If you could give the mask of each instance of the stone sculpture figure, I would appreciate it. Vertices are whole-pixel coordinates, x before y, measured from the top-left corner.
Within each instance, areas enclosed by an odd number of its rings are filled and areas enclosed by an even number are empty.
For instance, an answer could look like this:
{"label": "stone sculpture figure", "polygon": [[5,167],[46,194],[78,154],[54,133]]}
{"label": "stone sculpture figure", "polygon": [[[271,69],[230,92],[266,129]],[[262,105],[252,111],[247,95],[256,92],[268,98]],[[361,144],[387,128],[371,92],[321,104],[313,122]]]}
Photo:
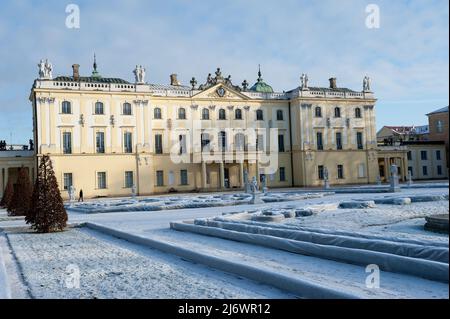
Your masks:
{"label": "stone sculpture figure", "polygon": [[145,78],[146,72],[145,68],[141,65],[136,65],[136,67],[134,71],[133,72],[135,76],[135,79],[136,83],[141,84],[145,83]]}
{"label": "stone sculpture figure", "polygon": [[399,180],[398,173],[398,169],[397,165],[393,164],[392,164],[390,168],[390,175],[391,173],[390,180],[390,191],[393,192],[399,192],[400,190]]}
{"label": "stone sculpture figure", "polygon": [[367,76],[365,76],[363,80],[363,91],[366,92],[370,92],[371,88],[369,87],[371,86],[370,83],[370,78]]}
{"label": "stone sculpture figure", "polygon": [[48,61],[48,59],[45,60],[41,59],[38,65],[39,71],[39,79],[52,79],[52,74],[53,68],[52,64]]}

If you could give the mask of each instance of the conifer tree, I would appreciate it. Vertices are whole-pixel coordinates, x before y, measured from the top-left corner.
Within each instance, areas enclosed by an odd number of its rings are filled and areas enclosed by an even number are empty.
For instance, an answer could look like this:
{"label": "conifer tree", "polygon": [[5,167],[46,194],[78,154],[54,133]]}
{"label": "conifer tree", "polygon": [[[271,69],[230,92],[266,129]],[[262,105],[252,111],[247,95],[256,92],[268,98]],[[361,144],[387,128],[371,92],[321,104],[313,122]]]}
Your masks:
{"label": "conifer tree", "polygon": [[11,201],[13,194],[14,190],[13,189],[13,184],[11,180],[12,179],[8,179],[8,182],[4,191],[2,199],[0,203],[0,207],[5,208],[7,208],[9,205]]}
{"label": "conifer tree", "polygon": [[23,167],[19,169],[17,181],[13,188],[14,190],[13,195],[7,209],[9,216],[25,216],[29,208],[32,192],[32,187],[27,169]]}
{"label": "conifer tree", "polygon": [[32,224],[32,228],[39,232],[46,233],[58,231],[62,231],[66,226],[68,217],[64,206],[50,158],[48,156],[44,155],[41,160],[38,170],[38,175],[35,184],[29,209],[25,219],[28,224]]}

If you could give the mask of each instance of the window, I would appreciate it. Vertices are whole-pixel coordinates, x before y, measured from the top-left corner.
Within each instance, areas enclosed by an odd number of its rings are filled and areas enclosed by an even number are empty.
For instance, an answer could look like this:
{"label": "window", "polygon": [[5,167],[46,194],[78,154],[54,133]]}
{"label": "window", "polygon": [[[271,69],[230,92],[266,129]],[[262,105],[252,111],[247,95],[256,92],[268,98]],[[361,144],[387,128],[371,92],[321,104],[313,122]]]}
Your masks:
{"label": "window", "polygon": [[132,133],[130,132],[125,132],[124,135],[124,152],[127,153],[132,153]]}
{"label": "window", "polygon": [[125,174],[125,188],[132,188],[134,185],[133,176],[133,172],[131,171],[126,171]]}
{"label": "window", "polygon": [[338,132],[336,134],[336,144],[337,150],[342,150],[342,133]]}
{"label": "window", "polygon": [[71,103],[67,101],[63,101],[62,104],[62,112],[60,113],[65,114],[70,114],[72,113],[71,108]]}
{"label": "window", "polygon": [[258,134],[256,140],[256,149],[257,151],[261,151],[264,150],[264,142],[263,135]]}
{"label": "window", "polygon": [[315,108],[315,117],[322,117],[321,106],[320,108],[319,106]]}
{"label": "window", "polygon": [[202,133],[201,136],[201,140],[202,152],[206,147],[206,151],[207,149],[209,152],[210,138],[208,133]]}
{"label": "window", "polygon": [[126,103],[123,104],[123,107],[122,111],[123,115],[132,115],[132,109],[131,104],[126,102]]}
{"label": "window", "polygon": [[317,132],[316,136],[317,142],[317,150],[323,150],[323,143],[322,132]]}
{"label": "window", "polygon": [[413,176],[413,167],[409,166],[408,169],[409,173],[410,171],[411,176]]}
{"label": "window", "polygon": [[241,109],[236,109],[235,112],[235,119],[237,120],[241,120],[242,118],[242,113]]}
{"label": "window", "polygon": [[104,138],[104,132],[96,132],[96,152],[99,153],[105,153]]}
{"label": "window", "polygon": [[186,118],[186,112],[184,108],[179,108],[178,113],[178,119],[183,120],[187,119]]}
{"label": "window", "polygon": [[324,178],[324,167],[323,165],[319,165],[318,168],[318,178],[319,180],[323,180]]}
{"label": "window", "polygon": [[63,177],[64,181],[63,180],[64,190],[69,190],[70,188],[73,184],[72,177],[72,173],[64,173]]}
{"label": "window", "polygon": [[100,189],[105,189],[107,188],[106,183],[106,172],[97,172],[97,188]]}
{"label": "window", "polygon": [[72,146],[71,148],[72,141],[72,137],[71,132],[63,132],[63,153],[66,154],[71,154],[72,152]]}
{"label": "window", "polygon": [[362,163],[358,165],[358,176],[359,178],[363,178],[366,177],[365,174],[365,164]]}
{"label": "window", "polygon": [[436,129],[438,133],[443,133],[444,129],[443,125],[443,121],[442,120],[438,120],[436,123]]}
{"label": "window", "polygon": [[355,111],[355,118],[359,118],[363,117],[361,115],[361,110],[360,108],[356,108]]}
{"label": "window", "polygon": [[436,160],[441,160],[441,151],[440,150],[436,150]]}
{"label": "window", "polygon": [[427,151],[421,151],[421,160],[427,160]]}
{"label": "window", "polygon": [[202,119],[205,120],[209,120],[210,118],[209,113],[209,109],[205,108],[203,109],[202,110]]}
{"label": "window", "polygon": [[156,174],[157,186],[164,186],[164,176],[163,171],[159,170],[160,171],[156,171]]}
{"label": "window", "polygon": [[100,115],[104,114],[104,104],[101,102],[96,102],[95,105],[95,113],[96,115]]}
{"label": "window", "polygon": [[235,149],[238,151],[244,151],[245,149],[245,135],[243,133],[239,133],[235,135]]}
{"label": "window", "polygon": [[281,110],[277,110],[276,114],[277,120],[278,121],[283,121],[284,116],[283,115],[283,111]]}
{"label": "window", "polygon": [[334,111],[334,115],[336,118],[340,118],[341,116],[341,111],[339,107],[335,107]]}
{"label": "window", "polygon": [[285,171],[285,167],[280,167],[279,170],[279,176],[280,182],[282,182],[286,181]]}
{"label": "window", "polygon": [[361,132],[357,132],[357,149],[362,150],[363,148],[363,133]]}
{"label": "window", "polygon": [[407,160],[410,161],[412,160],[412,153],[413,152],[409,151],[407,153]]}
{"label": "window", "polygon": [[443,166],[439,165],[437,167],[437,173],[438,175],[442,175],[442,167]]}
{"label": "window", "polygon": [[157,107],[157,108],[154,109],[154,119],[161,119],[162,117],[161,109]]}
{"label": "window", "polygon": [[220,150],[224,151],[225,149],[226,151],[226,133],[225,131],[221,131],[220,133],[219,131],[219,137],[218,135],[219,142],[219,146]]}
{"label": "window", "polygon": [[220,109],[219,112],[219,120],[225,120],[226,118],[226,113],[224,109]]}
{"label": "window", "polygon": [[181,185],[188,185],[188,177],[187,170],[180,170],[180,177]]}
{"label": "window", "polygon": [[187,150],[186,143],[186,135],[179,135],[179,139],[180,149],[179,154],[186,154]]}
{"label": "window", "polygon": [[160,134],[156,134],[155,137],[155,153],[158,154],[162,154],[163,152],[162,135]]}
{"label": "window", "polygon": [[344,177],[344,170],[343,165],[337,165],[337,178],[339,179],[343,179]]}
{"label": "window", "polygon": [[262,121],[263,119],[263,111],[261,110],[256,110],[256,120],[258,120]]}
{"label": "window", "polygon": [[281,152],[285,152],[284,139],[284,135],[280,134],[279,136],[278,134],[278,151]]}
{"label": "window", "polygon": [[428,174],[428,167],[426,166],[422,166],[422,171],[424,176],[427,176]]}

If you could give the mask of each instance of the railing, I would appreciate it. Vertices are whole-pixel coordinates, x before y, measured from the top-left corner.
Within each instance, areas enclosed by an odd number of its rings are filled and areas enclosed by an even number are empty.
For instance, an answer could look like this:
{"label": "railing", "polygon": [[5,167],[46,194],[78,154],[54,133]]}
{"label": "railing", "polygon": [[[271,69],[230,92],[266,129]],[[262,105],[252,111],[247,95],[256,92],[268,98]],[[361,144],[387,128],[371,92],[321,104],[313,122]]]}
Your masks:
{"label": "railing", "polygon": [[31,149],[29,145],[15,144],[6,144],[4,145],[0,145],[0,151],[29,151],[34,149],[34,147],[32,145]]}

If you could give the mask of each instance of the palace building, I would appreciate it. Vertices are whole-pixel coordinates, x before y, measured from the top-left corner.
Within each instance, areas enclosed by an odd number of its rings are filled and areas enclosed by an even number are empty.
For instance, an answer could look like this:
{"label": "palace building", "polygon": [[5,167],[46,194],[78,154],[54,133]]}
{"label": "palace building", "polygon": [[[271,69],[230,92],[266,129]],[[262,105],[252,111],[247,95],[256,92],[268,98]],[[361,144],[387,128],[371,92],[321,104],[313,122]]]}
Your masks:
{"label": "palace building", "polygon": [[208,75],[205,82],[199,85],[194,77],[187,86],[180,84],[175,74],[170,75],[170,84],[150,84],[145,81],[145,68],[136,65],[133,83],[123,79],[100,76],[95,61],[91,76],[80,76],[80,65],[74,64],[71,75],[52,77],[53,66],[47,61],[39,63],[39,78],[34,81],[30,97],[33,113],[35,168],[41,155],[48,154],[52,161],[63,196],[68,197],[68,189],[72,186],[78,191],[82,188],[85,197],[128,196],[133,192],[140,195],[170,192],[209,191],[244,188],[244,180],[256,177],[258,182],[264,181],[269,188],[281,187],[322,186],[327,178],[331,185],[375,183],[378,175],[377,145],[374,107],[376,100],[370,89],[370,80],[366,76],[362,90],[356,91],[338,86],[335,78],[329,79],[329,87],[310,87],[307,75],[302,75],[300,86],[288,91],[276,92],[263,79],[260,70],[253,86],[244,80],[241,85],[234,84],[230,76],[224,76],[220,69]]}

